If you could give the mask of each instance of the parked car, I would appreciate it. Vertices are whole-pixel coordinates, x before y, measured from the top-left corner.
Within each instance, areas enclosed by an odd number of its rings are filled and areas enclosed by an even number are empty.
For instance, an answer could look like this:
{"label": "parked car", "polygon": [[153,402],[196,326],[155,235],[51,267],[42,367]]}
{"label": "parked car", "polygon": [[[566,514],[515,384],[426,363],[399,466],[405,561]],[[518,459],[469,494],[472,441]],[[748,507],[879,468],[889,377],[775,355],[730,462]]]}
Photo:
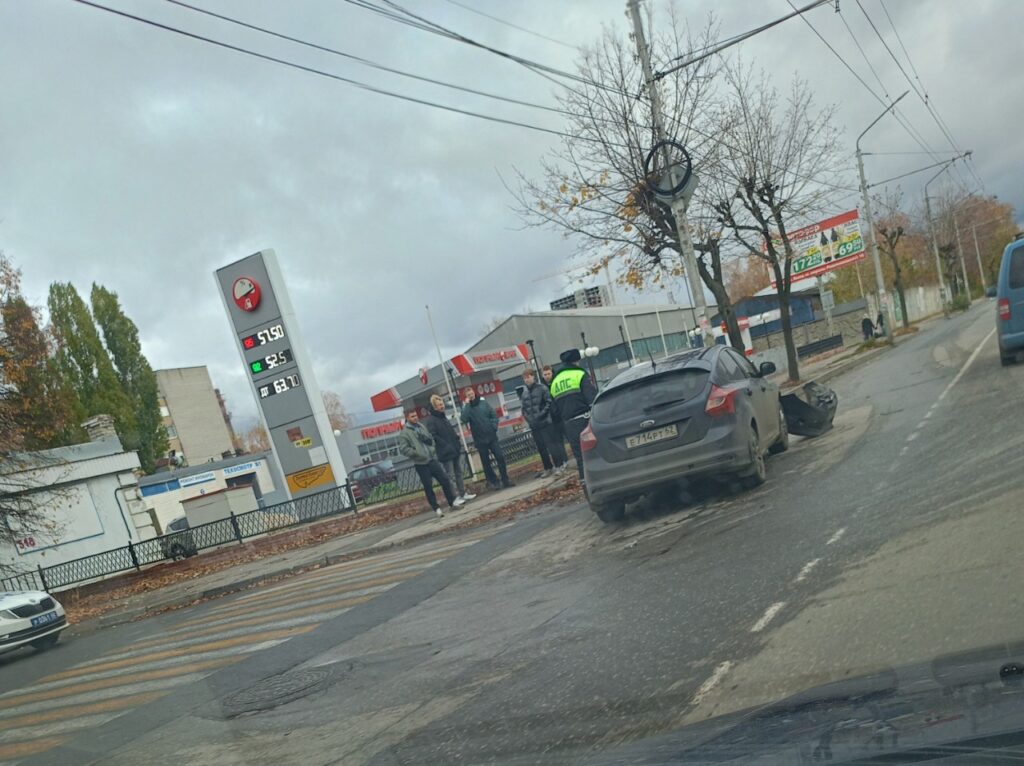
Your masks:
{"label": "parked car", "polygon": [[738,478],[748,489],[762,484],[766,478],[765,451],[782,452],[788,448],[789,438],[778,387],[766,377],[775,371],[775,364],[765,361],[759,369],[734,349],[718,346],[679,353],[661,362],[644,362],[618,375],[596,396],[589,425],[581,437],[587,496],[592,509],[605,523],[622,519],[627,503],[643,495],[686,479],[707,476]]}
{"label": "parked car", "polygon": [[60,603],[48,593],[41,591],[20,591],[16,592],[0,592],[0,653],[15,649],[27,644],[40,651],[48,649],[56,644],[61,633],[68,625],[64,609]]}
{"label": "parked car", "polygon": [[369,497],[377,487],[396,481],[397,475],[392,460],[384,460],[377,463],[363,465],[353,469],[349,476],[354,497],[357,502],[362,501],[365,497]]}
{"label": "parked car", "polygon": [[1024,239],[1017,239],[1007,245],[1003,253],[996,287],[997,309],[997,331],[1000,359],[1003,366],[1008,366],[1015,361],[1018,352],[1024,350]]}
{"label": "parked car", "polygon": [[165,533],[160,539],[161,548],[165,557],[177,560],[197,555],[198,549],[187,518],[182,515],[170,522],[165,529]]}

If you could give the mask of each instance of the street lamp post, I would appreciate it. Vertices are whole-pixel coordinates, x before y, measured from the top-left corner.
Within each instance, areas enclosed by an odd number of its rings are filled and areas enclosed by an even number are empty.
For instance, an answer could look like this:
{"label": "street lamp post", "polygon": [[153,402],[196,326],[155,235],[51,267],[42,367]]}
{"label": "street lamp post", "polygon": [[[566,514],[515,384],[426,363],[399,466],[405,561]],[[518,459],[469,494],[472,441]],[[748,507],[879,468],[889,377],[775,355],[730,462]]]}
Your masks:
{"label": "street lamp post", "polygon": [[884,313],[888,320],[885,332],[892,343],[893,337],[892,332],[895,325],[895,318],[894,307],[887,298],[883,274],[876,240],[874,234],[870,202],[865,175],[863,159],[863,154],[860,147],[860,141],[868,131],[872,128],[902,100],[910,91],[905,91],[871,122],[868,126],[858,137],[855,143],[861,190],[863,198],[867,234],[872,256],[876,279],[876,287],[879,306],[879,313]]}

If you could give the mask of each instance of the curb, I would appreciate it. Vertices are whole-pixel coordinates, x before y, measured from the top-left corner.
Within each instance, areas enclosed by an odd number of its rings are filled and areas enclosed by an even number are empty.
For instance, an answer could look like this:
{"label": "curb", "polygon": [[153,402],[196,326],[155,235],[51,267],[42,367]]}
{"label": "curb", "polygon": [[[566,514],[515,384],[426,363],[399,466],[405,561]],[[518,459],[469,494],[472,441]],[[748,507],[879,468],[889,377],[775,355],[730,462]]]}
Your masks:
{"label": "curb", "polygon": [[[139,619],[183,607],[198,601],[204,601],[244,590],[265,581],[296,575],[311,570],[377,554],[410,544],[420,542],[452,532],[462,532],[474,526],[481,526],[495,520],[489,519],[479,524],[456,528],[432,529],[400,541],[381,543],[353,551],[332,553],[307,562],[266,572],[214,587],[186,596],[180,597],[156,604],[111,613],[74,625],[77,635],[84,635],[98,630],[133,622]],[[479,516],[465,521],[474,521]],[[503,506],[491,510],[500,510]]]}

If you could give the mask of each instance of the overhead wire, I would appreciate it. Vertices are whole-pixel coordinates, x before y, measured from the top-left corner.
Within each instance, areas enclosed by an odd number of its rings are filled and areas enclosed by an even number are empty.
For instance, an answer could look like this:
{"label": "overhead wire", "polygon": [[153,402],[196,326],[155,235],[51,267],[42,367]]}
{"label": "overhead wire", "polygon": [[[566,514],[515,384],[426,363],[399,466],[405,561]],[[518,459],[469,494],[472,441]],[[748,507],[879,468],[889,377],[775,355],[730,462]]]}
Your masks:
{"label": "overhead wire", "polygon": [[476,89],[394,68],[332,47],[322,45],[288,35],[223,14],[199,7],[180,0],[165,0],[165,2],[242,27],[313,49],[332,54],[365,66],[396,75],[463,92],[522,106],[563,114],[569,114],[566,110],[556,107],[514,98]]}
{"label": "overhead wire", "polygon": [[565,42],[541,33],[534,31],[485,12],[466,4],[462,3],[457,0],[446,0],[448,3],[480,16],[538,38],[574,50],[579,50],[577,46]]}
{"label": "overhead wire", "polygon": [[602,143],[621,148],[630,148],[626,146],[590,138],[540,126],[465,109],[399,93],[313,67],[301,64],[195,33],[89,0],[72,0],[77,3],[169,32],[259,59],[341,82],[360,89],[404,101],[501,124],[519,127],[565,138]]}
{"label": "overhead wire", "polygon": [[[957,152],[962,151],[944,121],[936,110],[922,84],[920,88],[909,75],[869,14],[860,0],[855,0],[858,7],[887,52],[897,66],[899,70],[934,120],[953,150]],[[920,83],[919,76],[916,81]]]}
{"label": "overhead wire", "polygon": [[[732,46],[751,38],[788,20],[831,1],[832,0],[816,0],[798,9],[794,8],[794,12],[779,18],[743,33],[738,34],[716,44],[707,47],[699,54],[688,54],[685,61],[668,69],[655,74],[653,79],[657,81],[677,71],[718,53]],[[679,56],[671,60],[676,62],[685,56]]]}

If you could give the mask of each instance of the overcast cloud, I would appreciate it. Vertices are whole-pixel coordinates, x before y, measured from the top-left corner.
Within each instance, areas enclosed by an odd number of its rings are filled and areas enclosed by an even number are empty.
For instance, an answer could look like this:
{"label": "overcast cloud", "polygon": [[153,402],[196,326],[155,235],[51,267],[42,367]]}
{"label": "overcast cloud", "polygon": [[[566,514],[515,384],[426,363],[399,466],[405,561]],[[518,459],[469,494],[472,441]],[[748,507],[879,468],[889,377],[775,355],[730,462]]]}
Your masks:
{"label": "overcast cloud", "polygon": [[[155,368],[206,364],[243,425],[256,413],[213,281],[213,269],[265,247],[275,248],[283,264],[322,388],[338,390],[352,412],[369,410],[368,396],[436,360],[422,308],[431,303],[446,355],[462,351],[491,317],[545,304],[567,290],[565,281],[535,279],[566,267],[573,246],[554,233],[523,231],[499,178],[517,166],[529,172],[558,138],[408,104],[157,30],[66,0],[2,0],[0,9],[0,247],[23,269],[29,298],[43,304],[50,281],[73,281],[84,294],[95,280],[116,291],[140,330],[145,351]],[[961,147],[970,148],[986,190],[1023,210],[1021,73],[1016,35],[1024,26],[1024,3],[886,0],[925,87]],[[418,73],[534,101],[554,103],[552,83],[495,56],[384,20],[343,0],[193,0],[206,8]],[[559,129],[557,116],[407,82],[153,0],[108,0],[110,5],[229,42],[432,100]],[[801,21],[794,19],[741,46],[744,57],[766,67],[783,86],[796,72],[809,81],[820,103],[838,102],[852,158],[853,139],[882,109]],[[626,32],[625,0],[478,0],[476,7],[573,45],[587,45],[607,26]],[[573,68],[574,51],[475,15],[445,0],[408,0],[409,8],[482,41],[561,68]],[[731,2],[679,1],[676,5],[698,25],[715,5],[724,35],[733,35],[789,11],[784,0]],[[908,87],[853,0],[843,0],[842,10],[892,97]],[[826,6],[812,12],[811,20],[873,87],[879,88],[837,15]],[[875,152],[920,150],[899,125],[888,119],[863,144]],[[879,180],[932,161],[922,155],[869,157],[868,175]],[[937,151],[950,149],[920,101],[910,95],[904,112]],[[878,0],[861,0],[895,51],[901,54]],[[902,188],[919,197],[919,184],[912,178]]]}

